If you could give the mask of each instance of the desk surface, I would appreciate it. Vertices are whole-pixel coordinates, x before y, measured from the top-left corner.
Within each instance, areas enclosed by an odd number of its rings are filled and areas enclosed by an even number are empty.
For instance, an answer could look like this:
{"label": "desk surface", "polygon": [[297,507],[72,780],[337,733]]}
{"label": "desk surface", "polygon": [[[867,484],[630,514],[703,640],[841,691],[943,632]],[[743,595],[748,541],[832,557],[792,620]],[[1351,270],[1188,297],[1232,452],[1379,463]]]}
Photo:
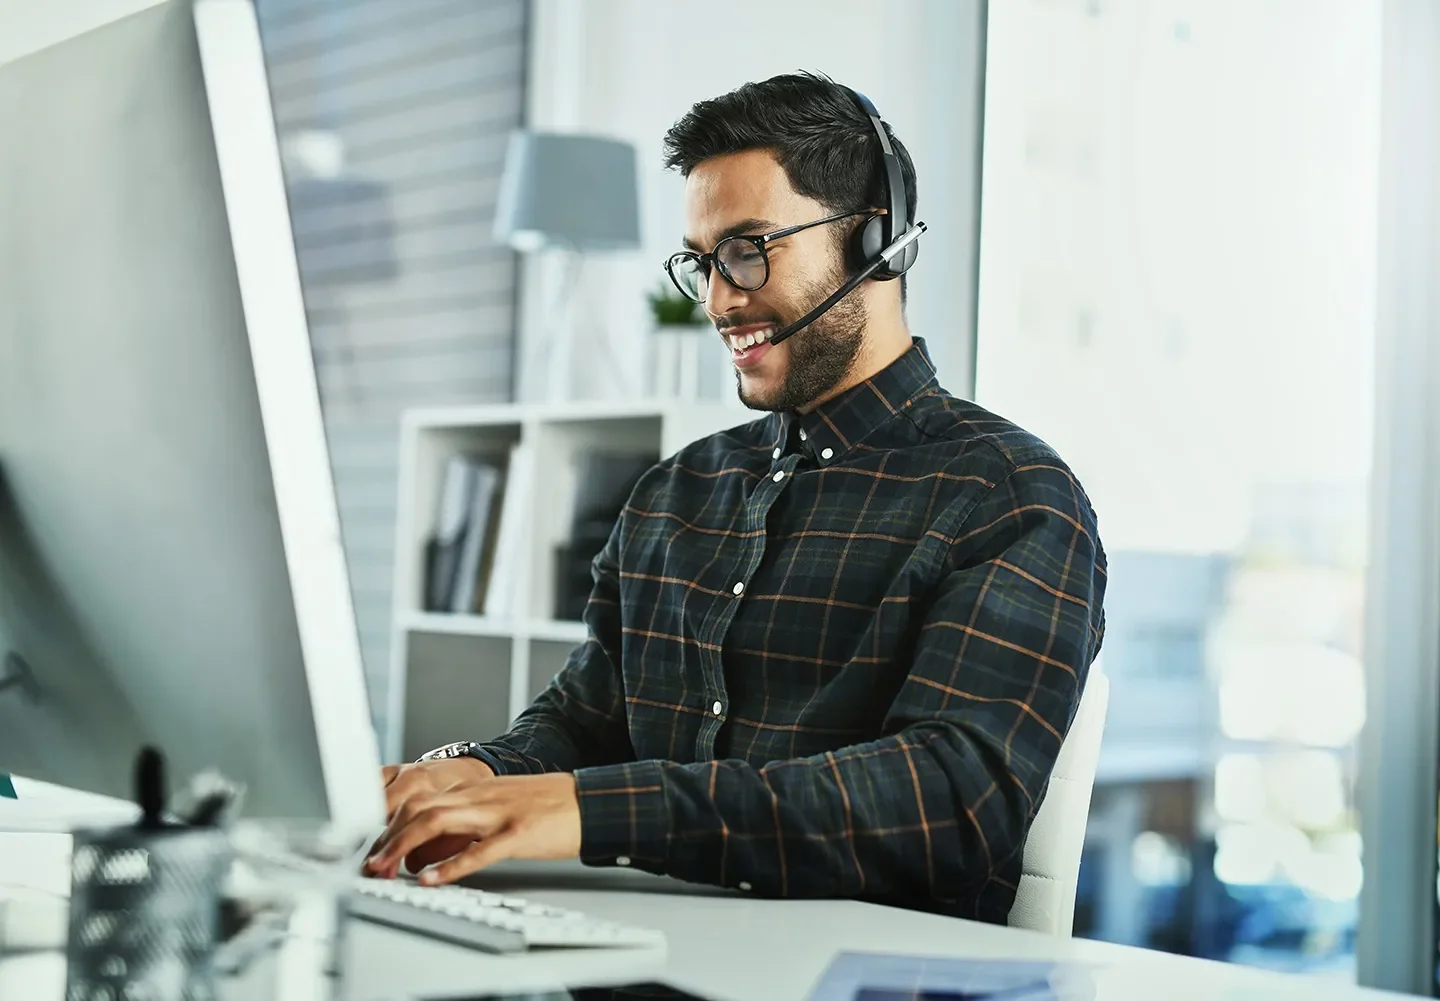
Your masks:
{"label": "desk surface", "polygon": [[[1288,976],[1080,939],[1065,940],[1018,930],[847,901],[766,901],[731,892],[697,887],[626,870],[587,870],[572,864],[509,865],[473,880],[473,884],[633,924],[663,928],[668,938],[667,950],[555,950],[515,956],[491,956],[363,922],[347,924],[342,990],[332,991],[306,964],[321,954],[315,948],[277,960],[291,963],[289,991],[278,991],[272,968],[257,968],[245,984],[233,984],[226,993],[237,1001],[257,998],[314,1001],[396,1001],[403,998],[474,998],[479,991],[542,989],[564,983],[658,980],[715,1001],[802,1001],[834,957],[842,951],[871,951],[984,959],[1023,959],[1088,964],[1093,970],[1095,1001],[1147,1001],[1159,997],[1185,999],[1347,1001],[1398,997],[1325,980]],[[58,954],[0,958],[0,998],[61,1001],[64,966]],[[0,871],[15,869],[26,842],[0,834]]]}

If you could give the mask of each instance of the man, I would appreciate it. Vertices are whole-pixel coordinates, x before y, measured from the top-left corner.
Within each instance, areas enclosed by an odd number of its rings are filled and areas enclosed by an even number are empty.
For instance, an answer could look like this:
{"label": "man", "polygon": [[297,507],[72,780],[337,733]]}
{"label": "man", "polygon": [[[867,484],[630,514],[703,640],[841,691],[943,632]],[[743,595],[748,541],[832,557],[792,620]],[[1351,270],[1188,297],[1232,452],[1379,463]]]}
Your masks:
{"label": "man", "polygon": [[[385,768],[390,822],[366,865],[371,874],[390,878],[404,861],[427,882],[446,883],[504,858],[579,858],[591,865],[626,865],[757,894],[868,899],[1004,923],[1020,876],[1022,847],[1102,637],[1105,562],[1090,504],[1072,474],[1044,442],[940,388],[923,343],[906,329],[903,280],[867,280],[787,340],[777,338],[866,264],[856,234],[891,203],[878,128],[854,93],[820,76],[779,76],[697,105],[667,133],[667,164],[685,175],[685,247],[666,264],[677,287],[701,301],[731,350],[740,399],[766,417],[691,444],[644,475],[593,569],[595,585],[584,615],[590,637],[509,732],[487,743],[449,745],[416,764]],[[906,150],[887,132],[904,184],[903,205],[915,205],[915,174]]]}

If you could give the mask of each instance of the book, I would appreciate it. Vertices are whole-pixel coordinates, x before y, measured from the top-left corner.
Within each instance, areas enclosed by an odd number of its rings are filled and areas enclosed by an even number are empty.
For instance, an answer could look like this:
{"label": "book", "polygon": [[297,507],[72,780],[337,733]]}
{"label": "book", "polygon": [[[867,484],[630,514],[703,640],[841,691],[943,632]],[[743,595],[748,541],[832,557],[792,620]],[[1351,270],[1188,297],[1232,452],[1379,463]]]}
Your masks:
{"label": "book", "polygon": [[512,447],[507,463],[497,526],[493,561],[482,607],[486,617],[506,618],[516,616],[520,611],[517,596],[520,566],[526,531],[526,519],[533,494],[534,449],[526,444]]}
{"label": "book", "polygon": [[469,459],[472,469],[471,502],[464,529],[448,611],[460,614],[476,614],[482,605],[493,548],[492,540],[498,507],[497,500],[501,482],[501,470],[495,461],[476,456]]}
{"label": "book", "polygon": [[437,507],[434,528],[426,545],[426,572],[422,607],[427,611],[445,611],[450,609],[467,517],[473,503],[474,467],[464,455],[456,454],[448,459]]}

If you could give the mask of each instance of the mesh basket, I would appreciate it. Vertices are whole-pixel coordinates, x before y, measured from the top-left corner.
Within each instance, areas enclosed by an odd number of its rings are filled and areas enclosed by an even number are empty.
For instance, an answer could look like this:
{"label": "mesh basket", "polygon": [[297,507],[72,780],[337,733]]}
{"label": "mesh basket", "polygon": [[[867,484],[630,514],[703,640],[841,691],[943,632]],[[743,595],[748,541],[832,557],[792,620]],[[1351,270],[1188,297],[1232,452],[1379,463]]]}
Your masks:
{"label": "mesh basket", "polygon": [[215,996],[212,966],[216,948],[220,902],[232,852],[224,832],[213,829],[120,829],[75,831],[72,860],[66,1001],[211,1001]]}

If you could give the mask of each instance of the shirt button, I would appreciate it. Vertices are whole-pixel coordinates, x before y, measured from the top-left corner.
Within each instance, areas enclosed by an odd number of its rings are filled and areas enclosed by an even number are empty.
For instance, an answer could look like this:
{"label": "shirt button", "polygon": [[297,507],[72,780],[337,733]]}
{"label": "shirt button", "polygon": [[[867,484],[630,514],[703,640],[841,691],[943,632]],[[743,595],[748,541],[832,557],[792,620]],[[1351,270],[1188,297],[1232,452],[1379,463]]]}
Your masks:
{"label": "shirt button", "polygon": [[738,888],[743,891],[749,891],[752,889],[751,884],[747,881],[739,881]]}
{"label": "shirt button", "polygon": [[833,448],[828,447],[822,450],[821,455],[822,458],[827,460],[833,457]]}
{"label": "shirt button", "polygon": [[799,432],[799,436],[802,441],[807,440],[807,434],[802,428]]}
{"label": "shirt button", "polygon": [[627,856],[618,856],[615,861],[617,866],[630,866],[631,859]]}
{"label": "shirt button", "polygon": [[712,708],[713,713],[717,716],[721,715],[723,709],[722,702],[717,700],[713,703]]}
{"label": "shirt button", "polygon": [[782,451],[780,447],[776,447],[772,453],[772,458],[777,459],[780,457]]}
{"label": "shirt button", "polygon": [[773,479],[776,483],[780,481],[784,478],[784,470],[774,472]]}
{"label": "shirt button", "polygon": [[745,585],[743,581],[734,583],[732,590],[734,594],[738,596],[743,592]]}

